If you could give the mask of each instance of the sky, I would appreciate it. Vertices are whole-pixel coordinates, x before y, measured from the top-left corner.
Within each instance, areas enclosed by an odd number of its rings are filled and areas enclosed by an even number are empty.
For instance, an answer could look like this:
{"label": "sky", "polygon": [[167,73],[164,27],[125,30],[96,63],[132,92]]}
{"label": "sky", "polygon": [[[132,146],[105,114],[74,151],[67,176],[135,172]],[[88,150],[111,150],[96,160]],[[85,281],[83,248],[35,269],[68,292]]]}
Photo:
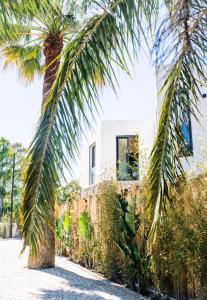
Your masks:
{"label": "sky", "polygon": [[[42,79],[37,80],[29,86],[25,85],[22,80],[18,80],[18,75],[14,68],[4,71],[0,68],[0,135],[8,139],[12,142],[21,142],[26,148],[30,143],[35,132],[35,128],[40,114],[42,91]],[[154,78],[154,70],[148,63],[146,58],[142,55],[139,60],[139,63],[135,63],[131,70],[132,78],[122,72],[118,71],[118,76],[120,88],[117,92],[117,96],[109,87],[103,87],[101,93],[102,110],[101,117],[102,120],[140,119],[153,117],[155,107],[154,100],[155,87]]]}
{"label": "sky", "polygon": [[0,72],[0,137],[4,137],[8,139],[12,142],[20,142],[26,147],[28,146],[31,140],[34,133],[35,127],[40,113],[41,101],[41,89],[42,83],[40,79],[36,81],[29,86],[25,86],[22,80],[18,80],[18,76],[17,72],[13,69],[3,71],[1,67]]}

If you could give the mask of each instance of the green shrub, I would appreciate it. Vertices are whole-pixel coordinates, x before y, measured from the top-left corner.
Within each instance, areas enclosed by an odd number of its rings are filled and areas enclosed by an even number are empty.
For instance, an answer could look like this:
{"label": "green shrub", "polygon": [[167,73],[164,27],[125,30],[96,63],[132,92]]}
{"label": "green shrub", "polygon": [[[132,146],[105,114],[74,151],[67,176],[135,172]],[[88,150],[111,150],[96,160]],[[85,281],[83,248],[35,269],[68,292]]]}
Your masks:
{"label": "green shrub", "polygon": [[62,255],[64,249],[62,248],[67,248],[65,249],[69,252],[72,246],[72,230],[71,217],[69,213],[67,212],[66,211],[65,215],[60,218],[56,220],[56,237],[59,241],[59,249],[57,249],[60,255],[61,253]]}
{"label": "green shrub", "polygon": [[206,176],[200,176],[191,180],[181,183],[179,191],[174,193],[173,206],[168,208],[168,213],[163,216],[162,221],[158,228],[156,243],[153,250],[154,262],[154,274],[156,274],[156,280],[160,289],[164,290],[169,294],[183,299],[187,297],[192,297],[199,296],[200,290],[204,288],[207,293],[207,206],[207,183]]}
{"label": "green shrub", "polygon": [[56,194],[57,202],[59,205],[67,203],[67,204],[71,205],[73,201],[78,200],[80,197],[81,192],[81,188],[78,182],[79,181],[74,180],[68,183],[68,184],[64,186],[59,186],[61,187],[57,188]]}
{"label": "green shrub", "polygon": [[93,266],[93,252],[96,245],[94,235],[94,229],[89,216],[88,212],[84,211],[85,212],[82,212],[79,219],[78,228],[78,232],[81,239],[82,244],[83,244],[81,256],[82,256],[83,262],[88,268],[92,268]]}
{"label": "green shrub", "polygon": [[64,231],[63,218],[59,218],[61,219],[57,219],[56,222],[56,237],[60,240],[62,240],[64,236]]}
{"label": "green shrub", "polygon": [[121,216],[119,207],[118,192],[117,183],[111,180],[109,181],[102,182],[99,186],[97,198],[98,210],[99,210],[97,226],[97,235],[98,245],[96,253],[96,270],[112,280],[119,281],[121,278],[121,272],[123,261],[119,255],[113,239],[119,240],[121,233]]}
{"label": "green shrub", "polygon": [[64,217],[64,221],[63,225],[65,233],[68,234],[70,233],[72,226],[71,221],[71,217],[69,213],[67,211]]}
{"label": "green shrub", "polygon": [[136,214],[136,199],[132,199],[129,204],[122,195],[119,198],[120,209],[122,213],[122,227],[121,229],[122,233],[122,237],[119,241],[114,239],[115,243],[120,251],[124,258],[125,263],[131,272],[127,272],[129,282],[135,291],[137,288],[136,283],[139,284],[139,291],[143,294],[145,294],[146,290],[149,286],[150,257],[147,253],[146,246],[147,240],[147,236],[143,233],[138,243],[137,234],[141,229],[141,222],[139,214]]}
{"label": "green shrub", "polygon": [[87,242],[91,242],[92,239],[93,227],[91,223],[90,218],[87,212],[85,210],[83,213],[82,211],[79,221],[79,234],[82,239]]}

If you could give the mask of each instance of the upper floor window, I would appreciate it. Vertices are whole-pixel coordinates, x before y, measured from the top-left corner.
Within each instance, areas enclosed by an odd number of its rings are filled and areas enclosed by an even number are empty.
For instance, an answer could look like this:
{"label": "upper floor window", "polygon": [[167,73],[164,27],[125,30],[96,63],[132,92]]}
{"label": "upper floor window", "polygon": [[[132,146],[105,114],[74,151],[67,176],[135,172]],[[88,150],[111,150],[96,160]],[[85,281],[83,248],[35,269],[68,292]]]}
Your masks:
{"label": "upper floor window", "polygon": [[118,136],[116,140],[117,145],[116,150],[117,148],[117,179],[120,180],[138,180],[138,158],[139,160],[138,153],[138,137],[136,136]]}
{"label": "upper floor window", "polygon": [[95,179],[96,173],[95,175],[96,171],[95,173],[96,165],[96,144],[94,144],[89,147],[89,183],[90,185],[95,183]]}
{"label": "upper floor window", "polygon": [[190,113],[190,109],[186,110],[188,111],[182,111],[181,118],[180,126],[181,134],[182,134],[184,143],[183,150],[182,152],[187,156],[191,156],[193,153],[193,149],[192,134],[191,117]]}

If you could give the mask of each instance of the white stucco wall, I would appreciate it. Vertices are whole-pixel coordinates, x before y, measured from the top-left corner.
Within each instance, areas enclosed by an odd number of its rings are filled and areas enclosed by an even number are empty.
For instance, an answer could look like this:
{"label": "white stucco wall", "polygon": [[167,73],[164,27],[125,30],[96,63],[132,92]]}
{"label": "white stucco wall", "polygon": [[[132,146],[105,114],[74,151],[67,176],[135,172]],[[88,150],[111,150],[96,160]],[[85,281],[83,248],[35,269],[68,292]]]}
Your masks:
{"label": "white stucco wall", "polygon": [[84,143],[84,150],[83,148],[84,157],[82,166],[82,170],[81,183],[83,187],[89,187],[89,146],[96,142],[96,183],[104,179],[109,178],[116,178],[116,136],[134,135],[138,135],[139,139],[140,155],[140,168],[143,168],[140,171],[140,178],[142,178],[144,170],[146,158],[149,156],[154,138],[154,128],[155,128],[153,120],[118,120],[114,121],[103,121],[99,126],[94,134],[91,134],[89,138]]}

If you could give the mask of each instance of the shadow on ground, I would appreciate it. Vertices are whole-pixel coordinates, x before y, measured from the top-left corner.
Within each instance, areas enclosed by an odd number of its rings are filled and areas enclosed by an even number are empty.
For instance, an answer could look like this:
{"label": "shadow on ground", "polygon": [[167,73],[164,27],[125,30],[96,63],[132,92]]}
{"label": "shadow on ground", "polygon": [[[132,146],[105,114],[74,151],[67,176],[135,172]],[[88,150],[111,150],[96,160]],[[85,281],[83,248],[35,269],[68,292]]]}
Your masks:
{"label": "shadow on ground", "polygon": [[63,279],[67,286],[66,290],[59,289],[53,290],[41,289],[40,293],[41,293],[41,300],[55,299],[53,300],[60,299],[71,299],[76,300],[74,299],[81,300],[89,299],[96,300],[130,300],[139,299],[139,295],[135,294],[135,293],[120,286],[116,285],[109,281],[105,279],[100,278],[94,279],[85,277],[68,270],[66,270],[60,267],[53,268],[55,269],[50,269],[38,270],[38,272],[45,272],[49,274],[57,277]]}

